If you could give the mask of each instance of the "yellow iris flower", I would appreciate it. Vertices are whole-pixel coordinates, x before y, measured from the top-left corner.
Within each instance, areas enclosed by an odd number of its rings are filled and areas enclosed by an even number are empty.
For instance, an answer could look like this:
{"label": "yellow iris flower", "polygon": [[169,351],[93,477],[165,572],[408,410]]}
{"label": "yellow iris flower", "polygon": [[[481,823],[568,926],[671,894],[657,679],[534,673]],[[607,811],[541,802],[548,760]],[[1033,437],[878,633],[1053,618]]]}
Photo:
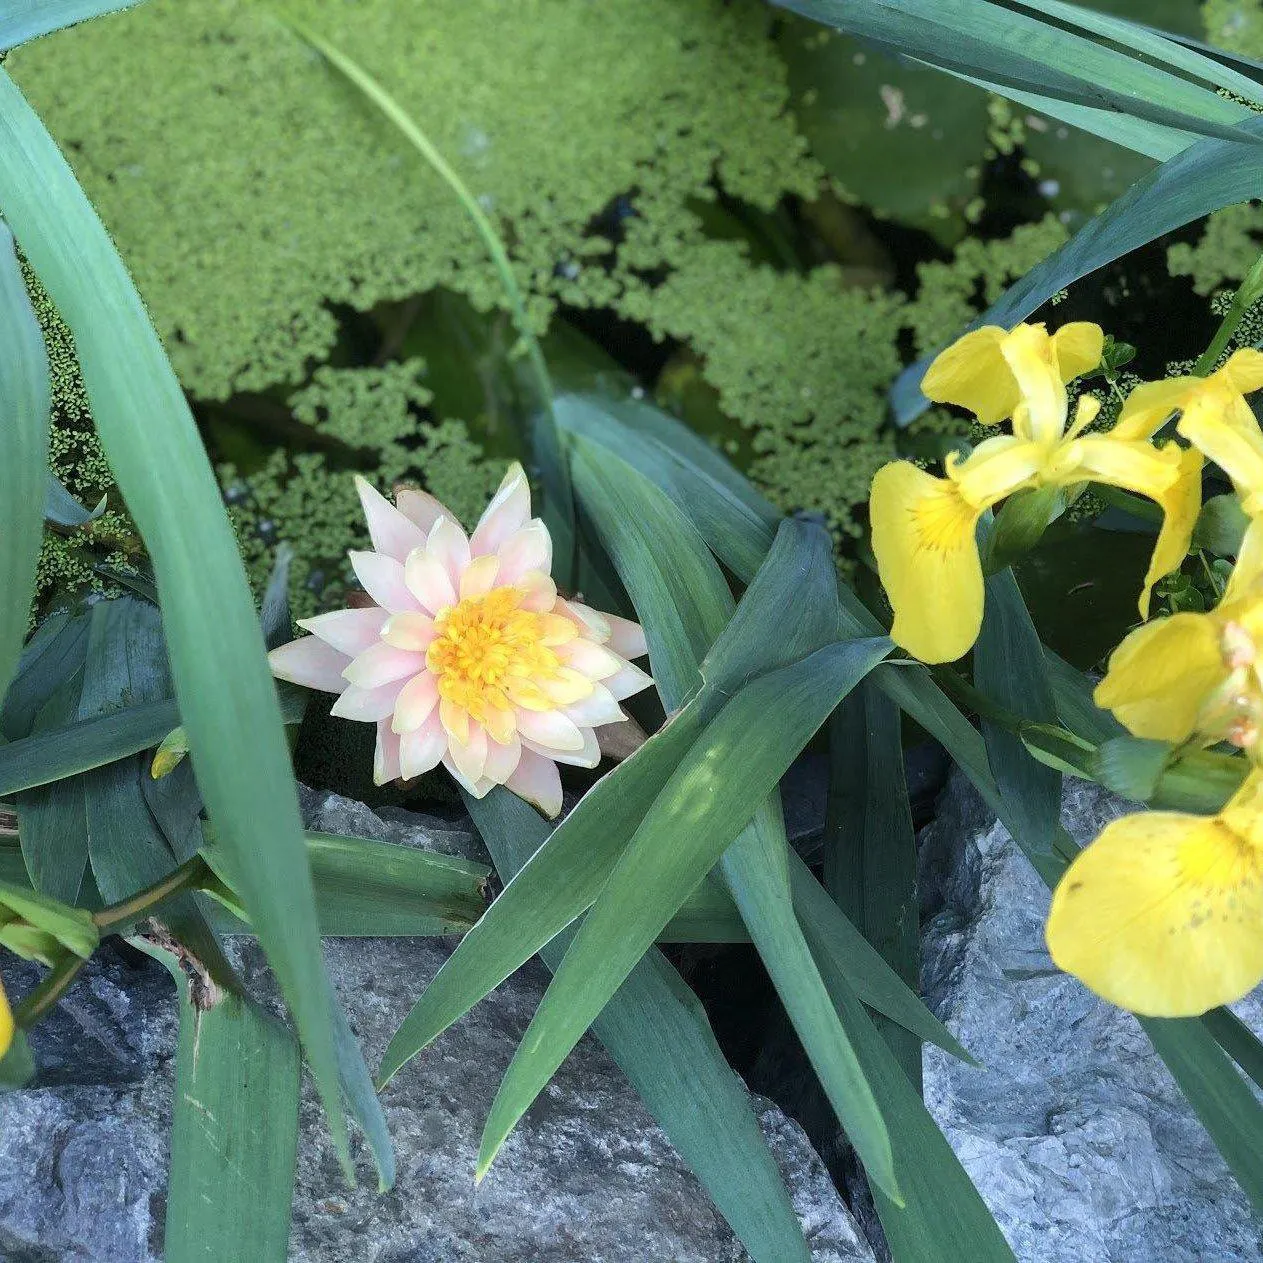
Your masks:
{"label": "yellow iris flower", "polygon": [[1113,822],[1073,862],[1054,892],[1045,939],[1054,962],[1110,1002],[1142,1014],[1161,1017],[1193,1016],[1242,998],[1263,980],[1263,774],[1254,771],[1230,802],[1214,817],[1155,811],[1125,816]]}
{"label": "yellow iris flower", "polygon": [[2,983],[0,983],[0,1058],[5,1055],[12,1043],[15,1031],[15,1025],[11,1009]]}
{"label": "yellow iris flower", "polygon": [[1205,745],[1227,740],[1257,758],[1263,753],[1258,741],[1263,718],[1263,661],[1258,650],[1263,644],[1263,532],[1251,525],[1220,604],[1207,613],[1179,613],[1142,626],[1128,635],[1111,656],[1107,673],[1093,693],[1097,705],[1110,711],[1135,736],[1180,744],[1196,739]]}
{"label": "yellow iris flower", "polygon": [[1012,433],[987,438],[966,458],[948,457],[943,478],[935,477],[907,461],[888,463],[874,477],[870,503],[873,547],[882,581],[895,612],[891,638],[924,662],[946,662],[962,656],[975,643],[981,624],[984,600],[983,572],[976,542],[976,524],[987,509],[1017,491],[1040,486],[1067,486],[1092,481],[1118,486],[1156,501],[1164,509],[1164,521],[1139,603],[1146,615],[1152,585],[1183,560],[1200,505],[1201,454],[1170,444],[1156,450],[1149,434],[1113,431],[1106,435],[1084,434],[1101,409],[1096,398],[1081,396],[1071,421],[1066,384],[1099,364],[1105,339],[1099,325],[1072,322],[1050,335],[1042,324],[1022,324],[1010,331],[988,326],[969,333],[935,359],[921,385],[929,398],[968,407],[984,425],[1012,418]]}

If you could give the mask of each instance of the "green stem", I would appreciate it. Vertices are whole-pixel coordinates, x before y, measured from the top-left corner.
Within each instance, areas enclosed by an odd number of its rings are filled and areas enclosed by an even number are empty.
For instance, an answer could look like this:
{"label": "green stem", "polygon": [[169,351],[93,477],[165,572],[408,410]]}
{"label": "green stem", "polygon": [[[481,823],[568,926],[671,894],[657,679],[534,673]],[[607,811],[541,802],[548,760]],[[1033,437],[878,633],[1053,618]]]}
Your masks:
{"label": "green stem", "polygon": [[140,891],[128,899],[93,913],[93,921],[103,933],[113,931],[118,927],[136,921],[165,900],[197,886],[210,876],[210,870],[200,855],[195,855],[163,878]]}
{"label": "green stem", "polygon": [[1207,348],[1194,366],[1193,375],[1203,377],[1210,373],[1226,348],[1245,314],[1263,295],[1263,253],[1252,266],[1234,295],[1232,302],[1219,327]]}
{"label": "green stem", "polygon": [[452,190],[468,215],[491,258],[502,285],[519,337],[523,343],[547,425],[547,440],[537,454],[545,471],[545,481],[556,519],[554,541],[568,586],[573,588],[577,579],[577,547],[573,493],[553,405],[554,395],[550,374],[537,338],[529,325],[524,297],[499,234],[472,192],[427,136],[384,87],[352,59],[304,25],[287,18],[277,18],[320,53],[382,112]]}
{"label": "green stem", "polygon": [[86,963],[86,958],[67,952],[53,967],[40,984],[14,1012],[14,1024],[23,1029],[29,1028],[58,1000]]}
{"label": "green stem", "polygon": [[317,50],[340,72],[360,89],[410,142],[449,186],[469,216],[491,257],[505,291],[514,320],[527,351],[542,405],[551,412],[553,393],[550,375],[537,340],[529,327],[524,299],[499,235],[471,191],[431,141],[387,91],[355,62],[310,29],[289,19],[282,19]]}

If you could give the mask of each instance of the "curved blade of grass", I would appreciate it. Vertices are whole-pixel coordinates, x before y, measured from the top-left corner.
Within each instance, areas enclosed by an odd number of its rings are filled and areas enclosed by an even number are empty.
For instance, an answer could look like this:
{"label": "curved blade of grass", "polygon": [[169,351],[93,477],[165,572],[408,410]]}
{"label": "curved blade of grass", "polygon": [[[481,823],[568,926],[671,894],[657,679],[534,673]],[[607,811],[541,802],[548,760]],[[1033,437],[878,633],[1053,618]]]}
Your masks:
{"label": "curved blade of grass", "polygon": [[[1011,569],[987,576],[985,614],[973,657],[975,687],[986,696],[1007,709],[1038,724],[1057,724],[1057,713],[1042,646]],[[1059,772],[1033,758],[1018,734],[983,717],[982,728],[992,775],[1028,847],[1050,856],[1060,815],[1062,780]]]}
{"label": "curved blade of grass", "polygon": [[917,63],[935,69],[1045,115],[1160,162],[1172,157],[1200,139],[1197,134],[1104,109],[1087,106],[994,83],[986,79],[922,61]]}
{"label": "curved blade of grass", "polygon": [[[576,935],[509,1068],[488,1119],[479,1158],[479,1175],[484,1174],[505,1138],[689,892],[699,883],[774,789],[791,762],[839,701],[891,648],[883,637],[830,646],[797,663],[755,679],[722,708],[654,801]],[[839,1040],[827,1085],[843,1082],[844,1089],[830,1092],[831,1100],[873,1181],[899,1199],[885,1126],[848,1049]],[[715,792],[722,777],[723,794]]]}
{"label": "curved blade of grass", "polygon": [[351,1173],[315,906],[288,750],[249,588],[214,476],[183,393],[113,244],[52,140],[8,75],[0,71],[0,210],[73,335],[98,435],[127,504],[148,545],[162,597],[165,628],[180,714],[190,735],[199,786],[224,841],[239,857],[244,881],[242,893],[297,1026],[328,1116],[336,1150]]}
{"label": "curved blade of grass", "polygon": [[[1206,1053],[1208,1029],[1203,1020],[1187,1019],[1158,1023],[1143,1022],[1155,1048],[1180,1085],[1213,1140],[1251,1197],[1257,1197],[1258,1165],[1248,1166],[1247,1154],[1263,1152],[1263,1108],[1251,1093],[1241,1094],[1239,1077],[1226,1058]],[[870,675],[873,682],[934,737],[940,741],[1051,887],[1079,848],[1059,824],[1055,830],[1053,855],[1044,855],[1028,845],[992,777],[982,737],[939,688],[926,668],[878,665]],[[881,625],[853,592],[840,583],[838,593],[842,626],[847,635],[881,635]],[[919,1233],[932,1251],[937,1227],[932,1223]],[[732,531],[750,529],[735,517],[727,525]],[[923,1200],[910,1192],[908,1210],[914,1210]],[[974,1257],[971,1251],[959,1251],[947,1257]],[[927,1258],[940,1259],[942,1254],[929,1253]],[[887,1114],[889,1125],[896,1127],[895,1119]],[[687,513],[687,498],[679,506]],[[897,1231],[888,1227],[892,1240]]]}
{"label": "curved blade of grass", "polygon": [[936,66],[982,77],[1004,89],[1010,87],[1089,107],[1111,110],[1200,135],[1231,138],[1234,125],[1251,116],[1248,109],[1205,88],[1113,47],[1083,37],[1025,13],[983,0],[870,0],[862,5],[843,0],[777,0],[778,4],[812,20],[836,27]]}
{"label": "curved blade of grass", "polygon": [[756,571],[770,544],[774,526],[764,534],[760,528],[779,520],[780,514],[739,477],[735,486],[730,476],[736,472],[721,459],[712,462],[708,456],[719,456],[701,438],[688,432],[671,436],[688,455],[683,462],[658,436],[667,434],[667,423],[670,419],[653,407],[633,401],[618,404],[591,396],[568,395],[558,398],[554,407],[560,428],[603,445],[677,500],[687,493],[691,503],[691,515],[703,535],[709,535],[708,526],[739,517],[750,529],[730,534],[731,547],[721,555],[723,562],[739,572]]}
{"label": "curved blade of grass", "polygon": [[30,734],[37,714],[71,675],[82,669],[87,644],[88,616],[82,612],[72,615],[67,612],[51,616],[41,624],[24,648],[18,666],[18,673],[12,682],[0,708],[0,733],[6,741],[16,741]]}
{"label": "curved blade of grass", "polygon": [[0,796],[7,796],[70,777],[151,748],[179,723],[179,711],[174,701],[163,701],[134,706],[102,717],[84,720],[40,732],[0,747]]}
{"label": "curved blade of grass", "polygon": [[[700,1003],[661,953],[652,949],[642,957],[593,1024],[593,1033],[602,1041],[715,1202],[756,1263],[809,1263],[810,1253],[787,1192],[750,1107],[750,1098],[729,1068]],[[466,797],[466,803],[503,877],[509,879],[546,841],[550,828],[527,804],[499,788],[480,801]],[[540,951],[546,964],[555,971],[574,935],[567,929]]]}
{"label": "curved blade of grass", "polygon": [[0,689],[1,700],[14,676],[27,632],[43,529],[43,493],[46,480],[50,402],[49,366],[43,339],[18,265],[12,234],[0,223],[0,542]]}
{"label": "curved blade of grass", "polygon": [[906,1200],[900,1207],[879,1188],[873,1188],[874,1201],[894,1259],[901,1263],[1016,1263],[1015,1258],[996,1222],[940,1128],[925,1107],[911,1081],[890,1056],[875,1025],[832,960],[818,954],[816,958],[833,1001],[853,1041],[858,1058],[892,1135],[899,1141],[895,1149],[895,1171]]}
{"label": "curved blade of grass", "polygon": [[1250,1028],[1228,1008],[1221,1007],[1207,1013],[1200,1019],[1202,1024],[1212,1035],[1220,1046],[1253,1081],[1258,1087],[1263,1088],[1263,1044]]}
{"label": "curved blade of grass", "polygon": [[916,1036],[919,1040],[934,1044],[966,1063],[978,1063],[920,999],[916,991],[873,946],[839,908],[802,859],[791,849],[789,853],[789,875],[795,912],[822,974],[825,960],[842,977],[868,1009]]}
{"label": "curved blade of grass", "polygon": [[[723,636],[707,668],[708,684],[636,753],[595,785],[511,882],[441,969],[396,1033],[384,1055],[378,1078],[383,1082],[590,906],[647,810],[734,680],[724,664]],[[615,477],[603,484],[602,532],[618,542],[619,564],[626,576],[661,574],[666,587],[661,602],[641,612],[651,643],[651,658],[659,684],[667,699],[681,699],[698,686],[697,663],[708,648],[713,631],[688,595],[723,581],[689,524],[663,496],[631,498],[626,478]],[[652,540],[671,539],[679,544],[670,567],[661,567]],[[694,900],[687,901],[663,933],[674,939],[679,922],[688,922]],[[857,971],[880,972],[881,962],[857,962]],[[875,979],[871,989],[875,1002],[888,993]],[[903,1001],[923,1010],[915,996],[907,995]]]}
{"label": "curved blade of grass", "polygon": [[1023,8],[1042,13],[1094,35],[1114,41],[1174,71],[1199,79],[1213,90],[1223,90],[1257,104],[1263,104],[1263,85],[1257,80],[1232,70],[1229,66],[1202,52],[1193,44],[1184,42],[1181,38],[1093,8],[1087,8],[1060,0],[1015,0]]}
{"label": "curved blade of grass", "polygon": [[[486,907],[487,866],[463,858],[378,840],[310,832],[306,836],[322,933],[331,936],[399,937],[462,934],[475,924]],[[234,870],[208,826],[200,853],[230,891],[234,888]],[[245,911],[225,898],[225,904],[234,915]]]}
{"label": "curved blade of grass", "polygon": [[0,51],[6,51],[30,40],[76,23],[134,6],[140,0],[7,0],[0,15]]}
{"label": "curved blade of grass", "polygon": [[[848,914],[859,930],[912,990],[920,986],[920,920],[916,885],[917,849],[904,770],[900,710],[867,679],[834,713],[829,730],[830,768],[829,797],[825,831],[824,877],[827,894]],[[876,1026],[913,1085],[920,1089],[922,1070],[920,1042],[906,1027],[878,1018]]]}
{"label": "curved blade of grass", "polygon": [[[1105,210],[1087,223],[1072,239],[1018,281],[969,327],[992,324],[1008,327],[1018,323],[1071,283],[1172,231],[1224,207],[1263,197],[1263,170],[1252,144],[1207,138],[1189,147],[1137,182]],[[906,425],[930,405],[918,388],[929,362],[928,357],[902,372],[890,394],[897,422]],[[1263,137],[1263,118],[1254,115],[1239,128],[1253,139]]]}
{"label": "curved blade of grass", "polygon": [[140,937],[133,944],[162,962],[177,983],[180,1020],[173,1093],[171,1152],[164,1247],[168,1263],[239,1263],[243,1260],[280,1260],[287,1257],[298,1136],[300,1063],[298,1045],[287,1029],[246,997],[193,986],[177,955]]}
{"label": "curved blade of grass", "polygon": [[473,193],[421,128],[379,82],[350,57],[305,25],[286,20],[285,24],[315,49],[380,112],[448,185],[470,219],[491,258],[503,288],[514,323],[526,353],[545,422],[543,432],[535,436],[547,494],[543,513],[553,539],[555,555],[561,560],[566,574],[574,575],[576,539],[572,488],[553,411],[554,388],[539,343],[530,325],[522,292],[499,234]]}
{"label": "curved blade of grass", "polygon": [[[78,901],[88,861],[88,836],[84,787],[82,777],[72,776],[24,793],[17,798],[19,836],[26,870],[34,887],[45,895],[71,905]],[[36,730],[56,726],[78,713],[81,679],[78,674],[69,677],[36,717]],[[10,748],[0,746],[0,762]]]}

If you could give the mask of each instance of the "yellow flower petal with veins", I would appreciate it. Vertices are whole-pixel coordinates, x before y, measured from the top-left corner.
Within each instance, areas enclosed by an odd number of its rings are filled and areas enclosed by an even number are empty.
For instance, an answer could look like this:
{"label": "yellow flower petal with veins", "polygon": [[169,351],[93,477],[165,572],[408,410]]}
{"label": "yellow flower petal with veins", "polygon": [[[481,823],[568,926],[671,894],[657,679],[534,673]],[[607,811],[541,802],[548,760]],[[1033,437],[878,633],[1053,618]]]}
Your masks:
{"label": "yellow flower petal with veins", "polygon": [[1145,1015],[1165,1017],[1193,1016],[1242,998],[1263,979],[1263,824],[1259,806],[1259,774],[1255,772],[1222,813],[1212,818],[1165,812],[1143,812],[1114,821],[1070,866],[1054,893],[1046,929],[1047,945],[1055,963],[1112,1003]]}
{"label": "yellow flower petal with veins", "polygon": [[874,478],[870,504],[873,548],[881,577],[895,614],[891,635],[895,642],[925,662],[951,661],[967,652],[978,635],[983,611],[983,577],[975,539],[976,526],[981,510],[968,504],[953,481],[934,477],[907,461],[885,465]]}
{"label": "yellow flower petal with veins", "polygon": [[1210,614],[1181,613],[1147,624],[1130,633],[1113,653],[1106,675],[1094,691],[1095,704],[1110,711],[1135,736],[1178,743],[1193,736],[1205,699],[1219,687],[1227,674],[1221,650],[1219,626]]}

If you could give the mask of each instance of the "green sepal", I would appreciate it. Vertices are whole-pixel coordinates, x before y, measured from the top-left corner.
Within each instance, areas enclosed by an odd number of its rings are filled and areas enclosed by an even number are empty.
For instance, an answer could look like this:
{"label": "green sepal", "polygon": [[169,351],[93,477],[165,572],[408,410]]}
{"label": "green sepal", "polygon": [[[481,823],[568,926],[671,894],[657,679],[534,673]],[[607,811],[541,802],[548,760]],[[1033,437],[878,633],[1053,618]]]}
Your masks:
{"label": "green sepal", "polygon": [[984,570],[988,575],[997,573],[1022,558],[1038,544],[1049,524],[1062,514],[1066,505],[1062,490],[1054,486],[1044,486],[1018,492],[1010,496],[996,514],[984,556]]}

